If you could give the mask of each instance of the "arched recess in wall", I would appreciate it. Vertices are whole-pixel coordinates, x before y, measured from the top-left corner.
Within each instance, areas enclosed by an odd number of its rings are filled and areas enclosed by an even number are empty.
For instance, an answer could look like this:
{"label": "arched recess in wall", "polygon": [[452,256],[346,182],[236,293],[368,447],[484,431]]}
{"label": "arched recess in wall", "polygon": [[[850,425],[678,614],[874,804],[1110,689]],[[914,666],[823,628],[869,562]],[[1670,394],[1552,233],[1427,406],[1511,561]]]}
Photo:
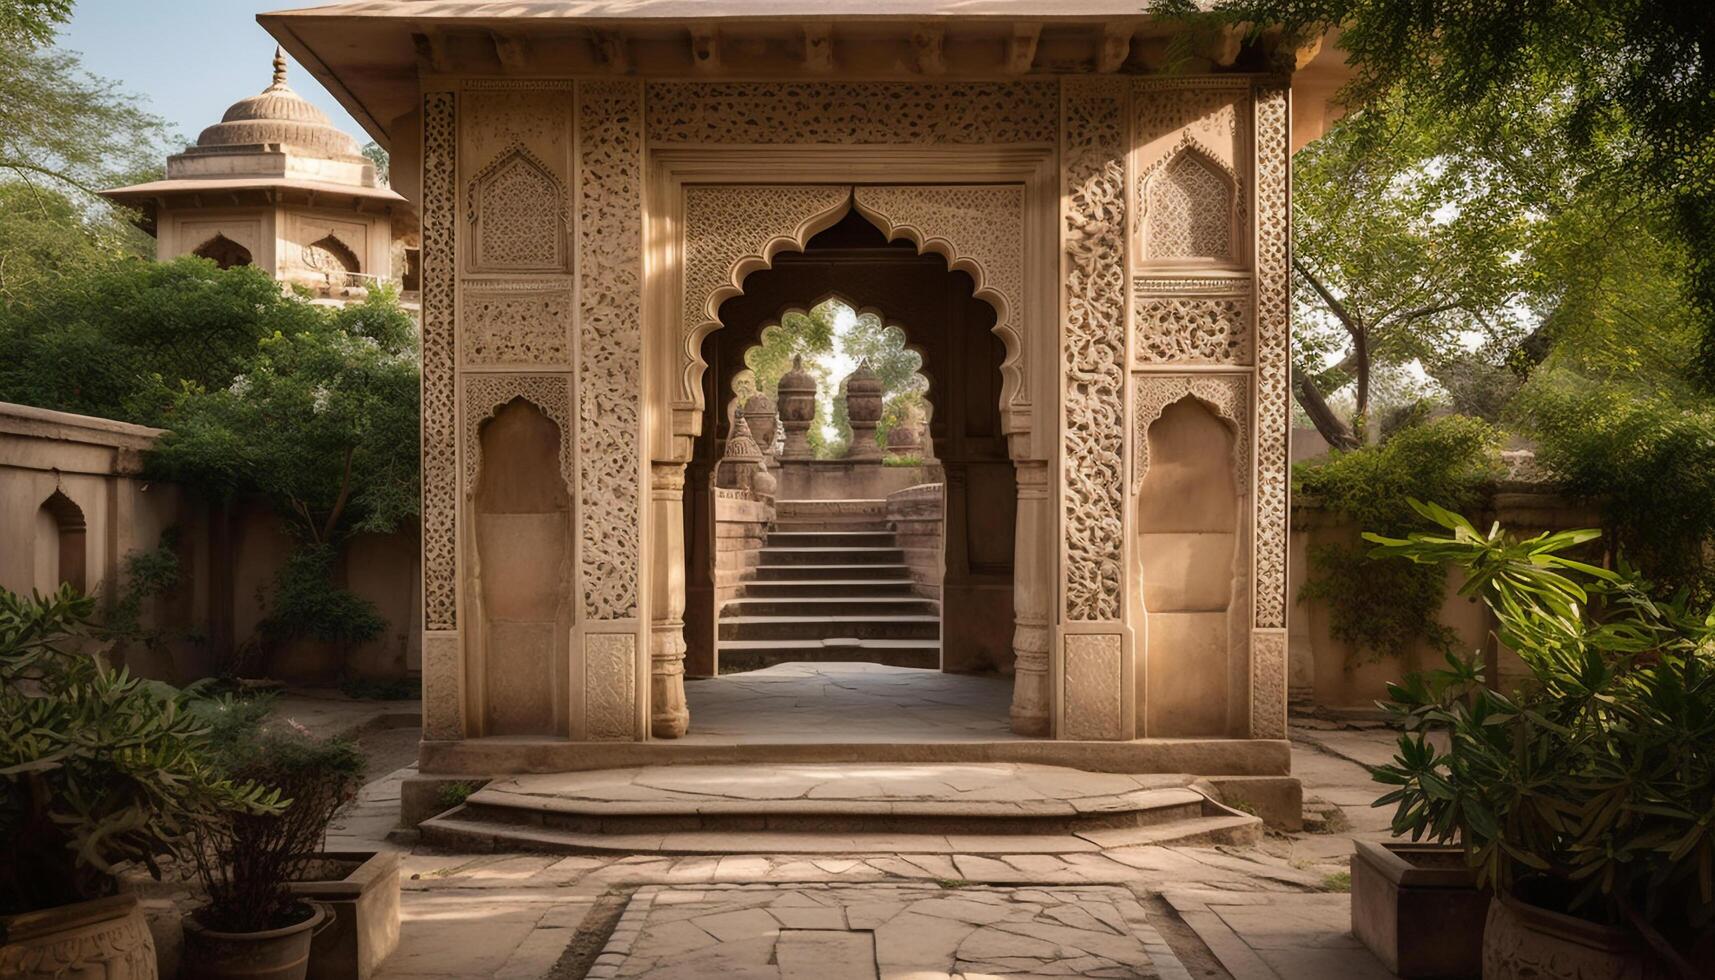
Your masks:
{"label": "arched recess in wall", "polygon": [[473,269],[504,271],[564,271],[568,264],[566,190],[552,169],[522,144],[514,144],[499,154],[470,180],[467,190],[468,219],[471,229],[471,257]]}
{"label": "arched recess in wall", "polygon": [[243,246],[218,233],[197,247],[192,253],[196,256],[214,261],[220,269],[227,269],[238,266],[247,266],[253,264],[253,258],[251,252]]}
{"label": "arched recess in wall", "polygon": [[[545,735],[566,733],[568,707],[560,693],[568,688],[569,635],[572,624],[572,489],[563,437],[566,416],[558,398],[546,397],[547,409],[529,394],[502,393],[485,396],[480,392],[466,396],[484,401],[467,434],[471,448],[468,496],[474,561],[470,562],[472,615],[476,624],[478,677],[484,735]],[[561,460],[560,470],[541,465],[543,460]],[[551,394],[563,395],[563,385]]]}
{"label": "arched recess in wall", "polygon": [[1243,379],[1219,377],[1192,381],[1181,378],[1144,379],[1138,384],[1136,433],[1138,459],[1134,479],[1137,576],[1146,635],[1144,669],[1140,672],[1141,738],[1242,735],[1246,722],[1249,572],[1244,559],[1249,547],[1249,449]]}
{"label": "arched recess in wall", "polygon": [[362,272],[361,264],[354,251],[335,235],[331,233],[304,247],[304,259],[306,266],[327,276],[332,283],[343,284],[354,274]]}
{"label": "arched recess in wall", "polygon": [[1236,177],[1216,159],[1192,142],[1178,148],[1149,175],[1144,196],[1144,251],[1146,260],[1211,260],[1228,262],[1236,260],[1238,188]]}
{"label": "arched recess in wall", "polygon": [[61,490],[57,489],[39,506],[36,523],[37,529],[34,545],[37,587],[44,591],[56,591],[63,584],[68,584],[81,593],[87,591],[87,526],[83,510]]}

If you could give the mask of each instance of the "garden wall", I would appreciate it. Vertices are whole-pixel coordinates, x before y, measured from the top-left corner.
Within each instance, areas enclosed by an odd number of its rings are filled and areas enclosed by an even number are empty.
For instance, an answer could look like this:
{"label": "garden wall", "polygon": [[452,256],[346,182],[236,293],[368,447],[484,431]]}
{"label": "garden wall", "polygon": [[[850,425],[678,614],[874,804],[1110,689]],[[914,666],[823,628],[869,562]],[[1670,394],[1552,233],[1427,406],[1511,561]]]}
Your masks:
{"label": "garden wall", "polygon": [[[241,645],[254,637],[271,583],[292,542],[271,510],[260,502],[240,502],[231,521],[229,570],[212,535],[219,531],[210,508],[174,484],[141,479],[143,455],[164,430],[103,419],[0,402],[0,587],[24,594],[69,581],[98,597],[98,609],[110,616],[124,590],[126,557],[158,548],[170,528],[179,568],[178,585],[142,605],[141,625],[166,632],[159,644],[129,643],[120,659],[137,674],[181,683],[210,674],[226,656],[214,656],[223,635]],[[420,648],[416,528],[409,527],[390,535],[360,535],[350,542],[336,575],[346,587],[375,603],[388,625],[384,637],[343,654],[310,641],[264,653],[246,672],[302,683],[331,683],[347,676],[383,679],[401,677],[417,668]]]}

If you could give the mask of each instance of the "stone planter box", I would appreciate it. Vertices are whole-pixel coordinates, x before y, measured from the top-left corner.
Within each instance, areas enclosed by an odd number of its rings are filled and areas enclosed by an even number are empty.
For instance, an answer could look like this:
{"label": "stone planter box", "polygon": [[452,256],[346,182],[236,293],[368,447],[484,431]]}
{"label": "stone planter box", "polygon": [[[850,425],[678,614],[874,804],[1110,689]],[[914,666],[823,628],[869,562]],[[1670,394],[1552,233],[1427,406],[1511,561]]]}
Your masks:
{"label": "stone planter box", "polygon": [[314,937],[306,980],[367,980],[386,957],[398,946],[400,930],[400,855],[396,853],[353,852],[325,852],[313,862],[309,873],[317,879],[292,883],[292,894],[326,904],[335,920]]}
{"label": "stone planter box", "polygon": [[1357,841],[1351,863],[1352,931],[1371,950],[1388,970],[1403,978],[1473,978],[1482,974],[1484,925],[1489,906],[1489,892],[1476,888],[1474,872],[1466,867],[1461,849],[1438,845]]}
{"label": "stone planter box", "polygon": [[1579,918],[1545,909],[1507,895],[1494,898],[1489,907],[1483,943],[1482,966],[1484,980],[1673,980],[1675,972],[1647,954],[1633,934]]}

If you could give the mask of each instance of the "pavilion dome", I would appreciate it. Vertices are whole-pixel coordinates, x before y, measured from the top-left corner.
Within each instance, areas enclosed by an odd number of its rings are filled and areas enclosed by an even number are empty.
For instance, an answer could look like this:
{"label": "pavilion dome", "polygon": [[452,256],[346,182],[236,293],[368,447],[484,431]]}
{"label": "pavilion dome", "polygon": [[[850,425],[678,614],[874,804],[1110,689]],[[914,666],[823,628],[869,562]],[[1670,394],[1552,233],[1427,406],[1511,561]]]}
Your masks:
{"label": "pavilion dome", "polygon": [[286,61],[278,48],[273,61],[273,82],[260,94],[236,101],[225,112],[220,122],[203,130],[196,142],[197,148],[207,148],[278,143],[321,157],[356,157],[361,154],[355,140],[335,127],[323,112],[297,94],[286,84]]}

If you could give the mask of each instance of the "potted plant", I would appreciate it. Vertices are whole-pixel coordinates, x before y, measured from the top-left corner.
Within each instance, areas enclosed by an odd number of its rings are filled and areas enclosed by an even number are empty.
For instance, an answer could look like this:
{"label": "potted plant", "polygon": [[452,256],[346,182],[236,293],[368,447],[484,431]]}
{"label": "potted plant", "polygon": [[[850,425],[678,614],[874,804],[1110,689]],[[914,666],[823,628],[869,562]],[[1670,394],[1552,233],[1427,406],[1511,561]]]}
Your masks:
{"label": "potted plant", "polygon": [[1516,541],[1494,526],[1486,533],[1443,508],[1412,501],[1416,510],[1448,532],[1414,533],[1404,540],[1365,535],[1378,545],[1373,554],[1462,567],[1468,579],[1461,594],[1480,597],[1498,622],[1498,638],[1528,666],[1531,681],[1513,695],[1488,688],[1478,662],[1449,655],[1446,667],[1390,686],[1388,709],[1404,728],[1394,762],[1371,770],[1377,780],[1393,787],[1376,805],[1395,805],[1394,833],[1460,845],[1480,884],[1493,888],[1483,940],[1483,973],[1491,980],[1519,977],[1699,977],[1715,957],[1715,610],[1692,611],[1684,595],[1661,600],[1631,568],[1601,569],[1562,554],[1599,535],[1596,531],[1559,532]]}
{"label": "potted plant", "polygon": [[212,732],[192,707],[206,699],[199,689],[179,690],[110,669],[100,650],[100,631],[89,622],[94,602],[66,587],[53,595],[26,598],[0,589],[0,806],[0,835],[8,844],[0,853],[0,976],[22,978],[80,976],[150,980],[156,976],[154,943],[134,896],[118,893],[117,873],[133,861],[159,877],[165,857],[186,858],[196,827],[226,811],[267,812],[279,804],[273,791],[228,779],[210,766]]}
{"label": "potted plant", "polygon": [[278,789],[283,806],[271,812],[231,811],[198,827],[197,870],[208,897],[208,903],[184,916],[185,947],[181,975],[187,980],[222,980],[241,976],[250,980],[302,980],[306,974],[313,935],[332,921],[327,907],[294,893],[293,883],[302,879],[321,847],[328,826],[339,807],[351,798],[361,778],[364,761],[353,743],[345,739],[318,740],[293,723],[271,728],[257,724],[256,713],[221,709],[212,723],[224,747],[217,764],[231,778]]}

